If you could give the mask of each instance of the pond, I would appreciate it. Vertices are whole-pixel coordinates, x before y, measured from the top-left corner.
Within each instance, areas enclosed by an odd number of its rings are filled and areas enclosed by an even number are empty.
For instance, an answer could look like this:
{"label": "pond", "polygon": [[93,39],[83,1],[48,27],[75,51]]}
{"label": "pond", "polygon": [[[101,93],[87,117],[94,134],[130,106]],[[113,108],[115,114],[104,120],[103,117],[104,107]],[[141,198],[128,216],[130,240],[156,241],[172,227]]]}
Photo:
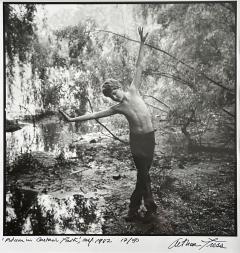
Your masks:
{"label": "pond", "polygon": [[100,137],[99,130],[100,130],[99,125],[92,122],[85,122],[78,126],[75,125],[75,123],[65,123],[55,116],[52,116],[41,121],[35,124],[26,123],[23,128],[17,131],[13,132],[6,132],[6,160],[11,162],[21,153],[38,151],[43,152],[48,152],[48,153],[56,156],[63,151],[66,157],[76,157],[76,150],[73,143],[81,140],[84,142],[88,142],[97,137],[98,138]]}
{"label": "pond", "polygon": [[97,206],[95,198],[87,198],[77,193],[61,198],[54,196],[54,194],[39,194],[37,191],[15,188],[7,192],[6,197],[6,216],[5,229],[8,235],[16,235],[29,234],[40,235],[63,234],[102,234],[102,224],[104,221],[102,212]]}
{"label": "pond", "polygon": [[[67,183],[67,174],[70,171],[57,172],[55,167],[49,169],[47,168],[36,170],[27,169],[27,175],[24,170],[19,172],[7,174],[5,185],[6,189],[6,200],[5,235],[11,235],[32,234],[36,235],[40,234],[44,235],[55,234],[102,234],[101,226],[104,220],[103,217],[104,209],[99,204],[105,202],[97,193],[89,191],[82,195],[78,185],[81,182],[77,176],[73,175],[69,184],[78,186],[78,188],[71,187],[71,190],[67,191],[63,188]],[[99,126],[95,124],[87,122],[76,127],[73,123],[65,123],[59,120],[57,116],[53,116],[34,124],[26,123],[22,129],[11,133],[6,133],[6,161],[12,164],[16,162],[16,158],[28,153],[33,154],[46,154],[41,158],[47,160],[49,156],[56,157],[63,152],[65,158],[69,158],[78,157],[77,143],[88,143],[100,137]],[[42,184],[45,186],[49,183],[51,190],[45,192],[40,189]],[[54,184],[61,188],[57,191],[52,189]],[[23,183],[19,186],[20,181]]]}

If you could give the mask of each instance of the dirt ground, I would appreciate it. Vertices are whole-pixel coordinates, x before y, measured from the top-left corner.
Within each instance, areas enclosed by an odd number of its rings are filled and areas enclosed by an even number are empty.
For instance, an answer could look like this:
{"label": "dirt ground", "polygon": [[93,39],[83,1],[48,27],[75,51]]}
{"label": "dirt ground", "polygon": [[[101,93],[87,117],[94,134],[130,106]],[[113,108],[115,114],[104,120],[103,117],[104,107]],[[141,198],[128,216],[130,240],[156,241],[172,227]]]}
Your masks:
{"label": "dirt ground", "polygon": [[[125,222],[124,217],[128,212],[129,199],[134,189],[136,180],[136,172],[128,145],[106,138],[99,140],[94,140],[89,143],[75,142],[74,147],[77,151],[77,156],[67,159],[62,152],[57,158],[42,152],[34,152],[30,154],[23,154],[16,159],[14,163],[8,166],[6,170],[7,214],[5,229],[11,234],[26,233],[45,234],[79,234],[83,233],[92,234],[119,234],[148,235],[152,234],[163,235],[213,235],[217,236],[236,235],[236,166],[234,154],[220,153],[199,153],[170,156],[156,154],[150,172],[152,180],[152,188],[155,200],[158,206],[158,212],[156,218],[148,224],[141,222]],[[13,195],[17,188],[25,191],[20,197],[27,196],[26,190],[37,194],[38,204],[28,203],[23,211],[22,205],[16,202],[17,197]],[[46,210],[52,209],[44,214],[42,208],[37,214],[34,210],[41,205],[45,205]],[[74,196],[74,203],[82,203],[82,205],[75,206],[70,209],[71,202],[68,196]],[[39,224],[45,224],[47,228],[40,231]],[[64,211],[69,213],[68,217],[64,216]],[[46,207],[47,203],[51,203],[51,207]],[[44,216],[48,221],[42,221]],[[78,194],[81,198],[75,199]],[[141,209],[144,213],[144,205]],[[84,219],[81,220],[81,212]],[[72,212],[75,215],[72,219]]]}

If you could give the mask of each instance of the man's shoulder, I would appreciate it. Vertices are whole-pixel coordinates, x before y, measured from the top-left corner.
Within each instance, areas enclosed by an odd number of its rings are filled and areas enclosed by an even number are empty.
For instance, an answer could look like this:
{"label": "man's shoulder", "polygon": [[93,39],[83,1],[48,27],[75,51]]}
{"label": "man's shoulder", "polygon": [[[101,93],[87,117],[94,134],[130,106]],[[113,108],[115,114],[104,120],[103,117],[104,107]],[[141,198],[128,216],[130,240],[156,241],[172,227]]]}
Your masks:
{"label": "man's shoulder", "polygon": [[109,108],[115,113],[117,113],[121,112],[122,106],[123,108],[123,103],[119,103],[119,104],[114,105]]}
{"label": "man's shoulder", "polygon": [[124,111],[125,113],[127,106],[128,108],[128,102],[126,102],[130,99],[128,97],[126,100],[115,105],[111,107],[111,111],[112,109],[114,113],[124,114]]}

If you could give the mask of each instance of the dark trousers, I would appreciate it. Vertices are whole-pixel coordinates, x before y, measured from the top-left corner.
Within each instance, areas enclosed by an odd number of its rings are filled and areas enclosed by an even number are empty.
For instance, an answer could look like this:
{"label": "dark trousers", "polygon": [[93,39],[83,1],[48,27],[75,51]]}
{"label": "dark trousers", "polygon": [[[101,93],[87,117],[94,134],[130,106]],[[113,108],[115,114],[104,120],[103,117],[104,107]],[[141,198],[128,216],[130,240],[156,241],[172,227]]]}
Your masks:
{"label": "dark trousers", "polygon": [[130,133],[130,146],[134,162],[137,169],[137,180],[135,189],[131,196],[130,201],[130,210],[136,210],[140,207],[142,199],[144,200],[144,205],[148,211],[156,211],[157,207],[153,199],[151,188],[151,182],[149,172],[153,159],[154,150],[155,144],[155,140],[154,131],[149,133],[143,134],[134,134]]}

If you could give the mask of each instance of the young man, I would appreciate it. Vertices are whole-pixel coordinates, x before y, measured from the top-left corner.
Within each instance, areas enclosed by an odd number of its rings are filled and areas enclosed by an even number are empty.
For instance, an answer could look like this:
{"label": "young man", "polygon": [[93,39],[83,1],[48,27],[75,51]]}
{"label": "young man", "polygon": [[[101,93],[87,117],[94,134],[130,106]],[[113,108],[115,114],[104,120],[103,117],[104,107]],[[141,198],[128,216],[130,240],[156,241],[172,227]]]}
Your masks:
{"label": "young man", "polygon": [[139,35],[141,40],[138,58],[136,64],[134,78],[129,88],[126,92],[122,90],[120,85],[116,80],[110,79],[105,82],[102,87],[102,91],[104,95],[119,103],[106,110],[73,118],[70,118],[68,115],[61,111],[59,112],[63,115],[64,119],[70,122],[81,121],[106,117],[116,114],[121,114],[125,116],[129,122],[130,134],[130,147],[137,171],[137,181],[135,189],[131,196],[128,215],[125,219],[128,221],[132,221],[141,219],[138,211],[143,198],[147,211],[144,218],[145,221],[149,221],[153,218],[157,208],[152,196],[149,172],[153,158],[155,142],[153,125],[151,121],[151,116],[147,107],[138,90],[141,84],[142,70],[142,61],[144,54],[144,44],[148,34],[143,35],[143,28],[138,28]]}

